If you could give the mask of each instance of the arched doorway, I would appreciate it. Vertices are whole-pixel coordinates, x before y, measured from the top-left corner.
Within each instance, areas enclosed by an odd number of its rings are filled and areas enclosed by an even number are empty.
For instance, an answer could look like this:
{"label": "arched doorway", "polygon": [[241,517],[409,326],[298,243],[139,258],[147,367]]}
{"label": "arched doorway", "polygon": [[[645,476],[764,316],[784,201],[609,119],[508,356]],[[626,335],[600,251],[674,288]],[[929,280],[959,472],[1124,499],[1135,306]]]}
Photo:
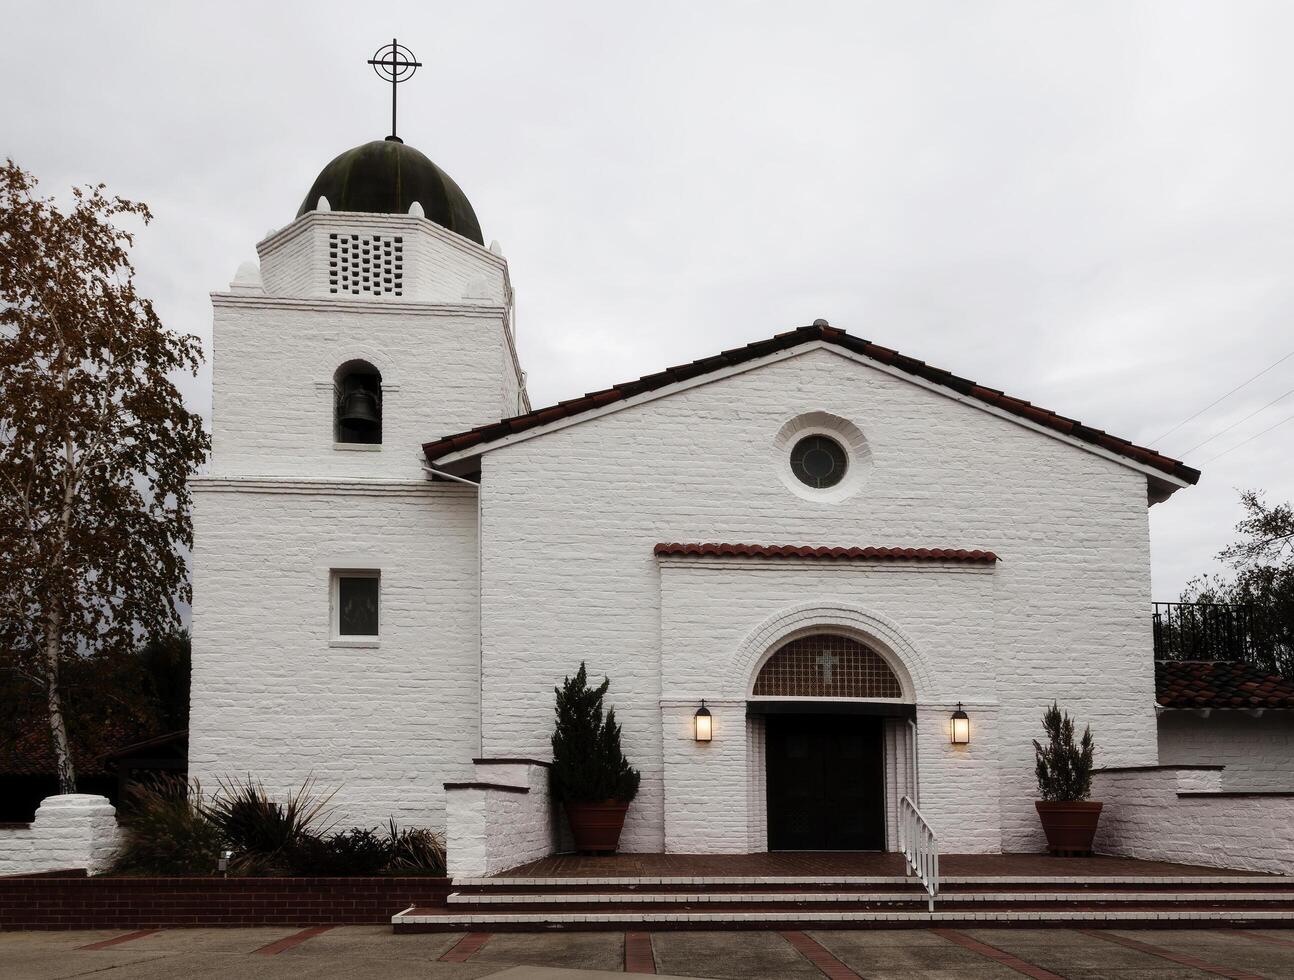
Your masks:
{"label": "arched doorway", "polygon": [[885,850],[887,837],[887,760],[893,761],[891,726],[912,711],[904,698],[904,686],[886,658],[853,634],[826,631],[802,634],[777,647],[765,660],[752,685],[747,711],[758,719],[763,741],[767,843],[769,850]]}

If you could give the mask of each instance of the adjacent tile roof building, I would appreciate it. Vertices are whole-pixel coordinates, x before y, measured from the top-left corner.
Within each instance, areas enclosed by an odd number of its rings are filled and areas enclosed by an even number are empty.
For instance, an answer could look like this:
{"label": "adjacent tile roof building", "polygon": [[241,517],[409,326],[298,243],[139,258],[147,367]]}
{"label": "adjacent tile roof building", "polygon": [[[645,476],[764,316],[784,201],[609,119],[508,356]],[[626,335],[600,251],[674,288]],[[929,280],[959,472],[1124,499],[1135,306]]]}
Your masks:
{"label": "adjacent tile roof building", "polygon": [[1160,661],[1155,664],[1157,704],[1166,708],[1241,708],[1294,709],[1294,681],[1280,676],[1266,674],[1246,664],[1238,662]]}

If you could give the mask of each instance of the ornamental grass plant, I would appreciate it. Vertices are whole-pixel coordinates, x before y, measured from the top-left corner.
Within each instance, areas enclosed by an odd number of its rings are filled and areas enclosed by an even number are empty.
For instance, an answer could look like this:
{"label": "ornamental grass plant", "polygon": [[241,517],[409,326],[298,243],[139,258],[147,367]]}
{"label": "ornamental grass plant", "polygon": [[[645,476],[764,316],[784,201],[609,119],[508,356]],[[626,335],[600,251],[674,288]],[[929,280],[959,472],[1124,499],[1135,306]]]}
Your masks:
{"label": "ornamental grass plant", "polygon": [[122,807],[123,841],[111,873],[132,875],[205,876],[217,874],[222,851],[231,852],[227,873],[234,876],[373,876],[382,874],[444,876],[446,865],[444,837],[426,828],[399,828],[393,819],[385,829],[355,827],[329,834],[329,804],[334,793],[318,793],[310,779],[284,801],[274,800],[261,783],[245,776],[241,781],[222,780],[214,796],[206,798],[197,782],[166,776],[129,788]]}
{"label": "ornamental grass plant", "polygon": [[112,870],[119,874],[175,875],[209,875],[215,871],[223,842],[221,829],[206,813],[201,786],[196,780],[192,784],[173,776],[162,776],[145,783],[133,785],[127,789],[122,809],[123,839]]}
{"label": "ornamental grass plant", "polygon": [[284,803],[274,801],[261,783],[248,776],[239,782],[221,780],[218,791],[206,808],[207,814],[219,828],[224,842],[234,853],[230,868],[234,873],[250,875],[279,875],[292,873],[301,851],[310,847],[309,839],[324,836],[329,828],[327,807],[335,791],[322,794],[316,792],[313,778],[309,778]]}

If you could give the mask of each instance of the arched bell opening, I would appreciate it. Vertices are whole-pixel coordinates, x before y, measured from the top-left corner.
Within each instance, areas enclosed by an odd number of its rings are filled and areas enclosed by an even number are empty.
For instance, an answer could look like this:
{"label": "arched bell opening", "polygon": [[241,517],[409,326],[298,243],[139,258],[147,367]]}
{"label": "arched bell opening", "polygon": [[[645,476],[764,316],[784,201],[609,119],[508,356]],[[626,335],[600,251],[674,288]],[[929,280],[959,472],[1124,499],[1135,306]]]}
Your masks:
{"label": "arched bell opening", "polygon": [[337,443],[366,444],[379,445],[382,441],[382,381],[380,372],[370,362],[355,360],[342,365],[334,375],[334,436]]}

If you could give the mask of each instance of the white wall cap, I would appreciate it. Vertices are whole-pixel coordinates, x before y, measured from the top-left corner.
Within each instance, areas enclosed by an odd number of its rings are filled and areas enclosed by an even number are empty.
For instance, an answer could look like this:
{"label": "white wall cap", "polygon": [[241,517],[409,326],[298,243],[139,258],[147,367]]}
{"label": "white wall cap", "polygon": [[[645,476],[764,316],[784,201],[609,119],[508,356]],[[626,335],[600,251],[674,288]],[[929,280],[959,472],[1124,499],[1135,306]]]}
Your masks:
{"label": "white wall cap", "polygon": [[503,258],[503,252],[500,244],[496,238],[490,242],[489,251],[495,255]]}
{"label": "white wall cap", "polygon": [[326,196],[321,195],[318,199],[315,210],[322,212],[330,212],[332,209],[330,203],[326,197]]}
{"label": "white wall cap", "polygon": [[420,218],[425,218],[425,211],[421,203],[415,200],[411,204],[408,210],[408,214],[413,217]]}
{"label": "white wall cap", "polygon": [[40,809],[69,809],[104,806],[111,808],[111,803],[107,798],[100,795],[90,794],[64,794],[47,797],[41,802]]}
{"label": "white wall cap", "polygon": [[234,278],[230,284],[230,289],[234,291],[264,291],[259,262],[249,260],[241,263],[238,268]]}

